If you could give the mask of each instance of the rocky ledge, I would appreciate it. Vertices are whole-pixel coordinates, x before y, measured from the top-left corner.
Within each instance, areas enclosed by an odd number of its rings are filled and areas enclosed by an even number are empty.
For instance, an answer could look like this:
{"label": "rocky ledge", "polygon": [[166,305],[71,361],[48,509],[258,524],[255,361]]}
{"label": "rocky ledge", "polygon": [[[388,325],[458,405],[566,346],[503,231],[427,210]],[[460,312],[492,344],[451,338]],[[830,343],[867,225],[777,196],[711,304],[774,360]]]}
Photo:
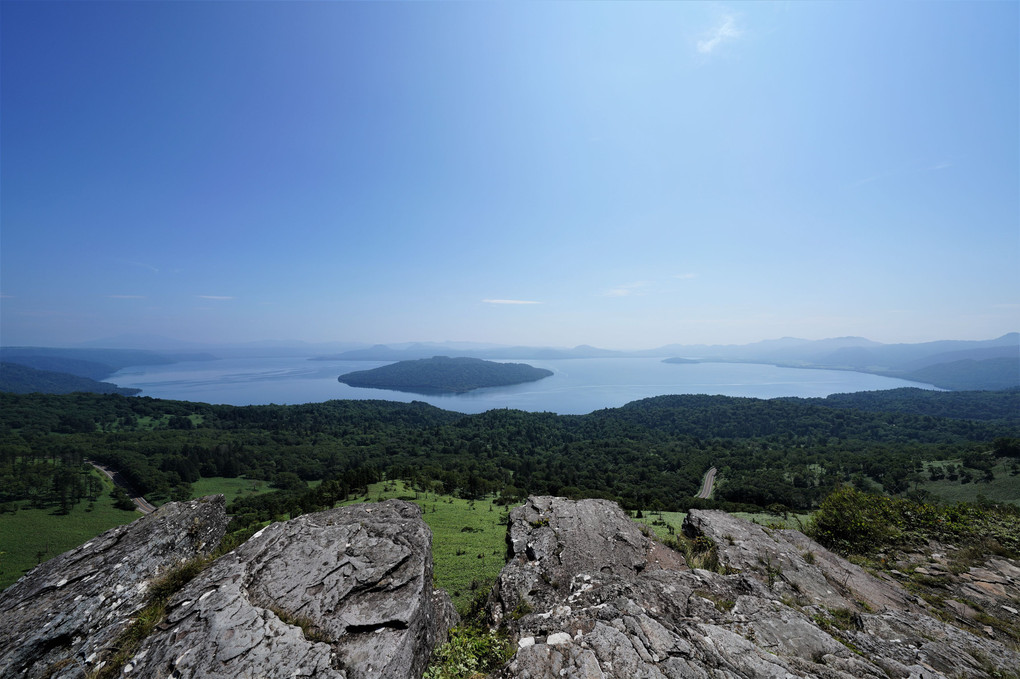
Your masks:
{"label": "rocky ledge", "polygon": [[0,677],[82,677],[99,663],[108,648],[146,604],[150,582],[186,561],[208,554],[219,545],[228,521],[222,495],[195,501],[169,504],[130,524],[114,528],[83,545],[39,565],[0,594]]}
{"label": "rocky ledge", "polygon": [[[904,555],[887,577],[879,577],[833,554],[796,531],[770,530],[716,511],[691,511],[682,529],[693,547],[688,564],[681,554],[648,537],[617,505],[606,501],[534,497],[510,513],[508,559],[486,605],[493,624],[509,630],[518,650],[497,675],[504,679],[688,678],[711,679],[911,679],[1019,677],[1020,657],[1015,647],[1019,564],[999,554],[965,568],[942,553]],[[100,672],[109,676],[182,679],[306,677],[348,679],[421,678],[434,646],[446,636],[456,617],[447,594],[432,589],[431,534],[415,505],[396,500],[345,507],[271,525],[214,562],[207,556],[221,540],[227,521],[220,496],[173,504],[37,567],[0,596],[0,677],[81,678]],[[154,600],[183,563],[195,577]],[[134,621],[148,616],[152,624],[130,644]],[[927,592],[922,586],[956,593],[971,604]]]}
{"label": "rocky ledge", "polygon": [[511,513],[509,558],[488,603],[494,622],[506,622],[519,648],[500,676],[533,679],[633,677],[714,679],[812,677],[827,679],[918,679],[1013,676],[1020,664],[1020,654],[1001,641],[956,627],[932,615],[923,601],[893,582],[879,579],[834,554],[795,531],[771,531],[716,511],[691,511],[683,530],[712,553],[715,570],[689,568],[642,534],[619,508],[605,501],[537,497]]}
{"label": "rocky ledge", "polygon": [[[437,641],[444,638],[457,617],[447,594],[432,590],[431,534],[415,504],[395,500],[336,509],[271,525],[234,550],[216,560],[167,601],[164,618],[120,667],[119,676],[188,678],[283,677],[297,676],[348,679],[420,677]],[[146,602],[148,586],[162,571],[217,545],[226,524],[221,496],[214,499],[165,506],[156,513],[107,534],[30,572],[0,597],[0,677],[80,677],[102,667],[118,646],[117,637]],[[165,543],[181,546],[176,551],[160,546]]]}

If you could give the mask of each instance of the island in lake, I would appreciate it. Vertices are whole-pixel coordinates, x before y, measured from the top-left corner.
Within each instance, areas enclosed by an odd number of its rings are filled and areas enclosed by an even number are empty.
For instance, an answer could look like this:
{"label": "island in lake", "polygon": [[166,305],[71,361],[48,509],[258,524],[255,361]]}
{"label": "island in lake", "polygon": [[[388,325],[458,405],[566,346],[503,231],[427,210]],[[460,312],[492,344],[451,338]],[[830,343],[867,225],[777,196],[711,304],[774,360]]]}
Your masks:
{"label": "island in lake", "polygon": [[502,363],[473,358],[436,356],[425,359],[400,361],[392,364],[369,370],[351,372],[340,376],[337,380],[354,387],[377,388],[424,394],[463,393],[479,388],[512,385],[539,380],[552,375],[551,371],[519,363]]}

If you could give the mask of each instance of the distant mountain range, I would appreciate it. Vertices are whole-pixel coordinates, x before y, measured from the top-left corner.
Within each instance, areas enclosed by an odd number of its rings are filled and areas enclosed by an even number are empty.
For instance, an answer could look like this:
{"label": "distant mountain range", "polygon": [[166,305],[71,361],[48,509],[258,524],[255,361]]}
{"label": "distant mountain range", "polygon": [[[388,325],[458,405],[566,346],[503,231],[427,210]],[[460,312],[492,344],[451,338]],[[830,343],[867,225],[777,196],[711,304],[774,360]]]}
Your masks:
{"label": "distant mountain range", "polygon": [[[1020,386],[1020,333],[1010,333],[992,340],[974,341],[950,340],[911,344],[883,344],[860,337],[846,337],[818,340],[783,338],[742,345],[668,345],[654,349],[637,351],[615,351],[583,345],[572,348],[510,346],[467,349],[457,352],[458,356],[488,359],[540,360],[545,359],[651,357],[678,358],[708,362],[739,362],[766,363],[789,367],[838,369],[879,374],[922,382],[949,389],[1000,389]],[[382,345],[317,357],[313,360],[348,360],[400,361],[426,358],[449,349],[444,344],[414,343],[398,348]]]}
{"label": "distant mountain range", "polygon": [[822,364],[853,369],[875,366],[894,367],[923,367],[923,365],[905,365],[912,362],[930,364],[931,357],[939,357],[934,362],[967,358],[991,358],[996,352],[1006,355],[1012,349],[1013,355],[1020,356],[1020,333],[1010,333],[997,339],[977,341],[959,341],[953,340],[911,344],[884,344],[859,337],[847,337],[817,340],[783,338],[742,345],[694,345],[672,344],[648,350],[620,351],[581,345],[571,348],[516,346],[488,346],[473,348],[466,344],[454,352],[454,343],[414,343],[395,345],[379,344],[332,354],[316,356],[315,360],[405,360],[430,357],[439,353],[490,359],[559,359],[576,358],[683,357],[706,361],[717,360]]}
{"label": "distant mountain range", "polygon": [[[607,358],[632,356],[636,354],[612,350],[600,349],[586,345],[581,345],[571,349],[563,348],[515,346],[493,346],[485,348],[466,348],[456,351],[456,355],[462,357],[489,359],[503,359],[520,358],[533,359]],[[373,361],[386,360],[396,361],[429,358],[440,353],[451,353],[450,343],[413,343],[399,348],[378,344],[368,348],[357,349],[335,354],[314,357],[313,360],[369,360]]]}
{"label": "distant mountain range", "polygon": [[[217,345],[186,343],[160,337],[134,337],[135,341],[148,346],[164,346],[164,350],[81,346],[73,348],[0,347],[0,361],[96,380],[104,379],[123,367],[226,358],[252,358],[276,356],[306,356],[319,361],[407,361],[442,355],[481,359],[540,360],[595,358],[679,358],[688,361],[765,363],[788,367],[842,369],[897,377],[955,390],[994,390],[1020,386],[1020,333],[1013,332],[992,340],[974,341],[949,340],[909,344],[882,344],[858,336],[811,340],[788,337],[741,345],[695,345],[673,344],[647,350],[619,351],[581,345],[573,348],[509,346],[463,342],[381,344],[369,347],[350,343],[310,343],[279,341],[252,342],[241,345]],[[123,346],[132,337],[110,338],[109,342]]]}

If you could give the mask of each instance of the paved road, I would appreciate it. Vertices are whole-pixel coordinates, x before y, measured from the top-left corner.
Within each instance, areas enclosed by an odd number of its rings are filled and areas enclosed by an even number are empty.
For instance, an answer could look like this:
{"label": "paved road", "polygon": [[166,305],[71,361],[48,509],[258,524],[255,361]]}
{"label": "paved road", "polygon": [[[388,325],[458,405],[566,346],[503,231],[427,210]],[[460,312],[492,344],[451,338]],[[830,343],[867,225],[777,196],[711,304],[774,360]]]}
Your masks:
{"label": "paved road", "polygon": [[701,489],[696,496],[697,498],[708,499],[712,492],[715,478],[717,471],[716,467],[711,467],[707,472],[704,477]]}
{"label": "paved road", "polygon": [[89,461],[87,462],[113,481],[115,485],[124,488],[135,504],[138,510],[145,514],[149,514],[156,510],[156,507],[150,503],[142,496],[136,494],[132,486],[124,479],[122,473],[95,462]]}

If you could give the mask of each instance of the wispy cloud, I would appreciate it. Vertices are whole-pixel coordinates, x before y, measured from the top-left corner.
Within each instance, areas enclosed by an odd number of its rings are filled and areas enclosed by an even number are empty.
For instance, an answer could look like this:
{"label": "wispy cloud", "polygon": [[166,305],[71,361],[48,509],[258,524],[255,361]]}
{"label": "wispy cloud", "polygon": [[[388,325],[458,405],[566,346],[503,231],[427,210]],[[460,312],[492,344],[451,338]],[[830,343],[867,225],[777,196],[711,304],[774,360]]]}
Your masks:
{"label": "wispy cloud", "polygon": [[946,161],[942,161],[928,168],[930,170],[939,170],[946,169],[952,167],[952,163]]}
{"label": "wispy cloud", "polygon": [[641,294],[643,288],[645,288],[648,284],[645,280],[621,285],[604,292],[603,296],[612,297],[624,297]]}
{"label": "wispy cloud", "polygon": [[538,301],[509,299],[483,299],[482,302],[489,304],[516,305],[527,305],[542,304]]}
{"label": "wispy cloud", "polygon": [[721,24],[707,33],[704,39],[697,41],[697,51],[703,54],[710,54],[722,43],[740,37],[742,33],[736,26],[736,21],[734,15],[727,15],[723,17]]}
{"label": "wispy cloud", "polygon": [[197,295],[198,298],[202,299],[218,301],[227,301],[235,299],[233,296],[204,295]]}
{"label": "wispy cloud", "polygon": [[112,295],[107,295],[108,298],[115,299],[145,299],[145,296],[139,295],[110,294]]}

